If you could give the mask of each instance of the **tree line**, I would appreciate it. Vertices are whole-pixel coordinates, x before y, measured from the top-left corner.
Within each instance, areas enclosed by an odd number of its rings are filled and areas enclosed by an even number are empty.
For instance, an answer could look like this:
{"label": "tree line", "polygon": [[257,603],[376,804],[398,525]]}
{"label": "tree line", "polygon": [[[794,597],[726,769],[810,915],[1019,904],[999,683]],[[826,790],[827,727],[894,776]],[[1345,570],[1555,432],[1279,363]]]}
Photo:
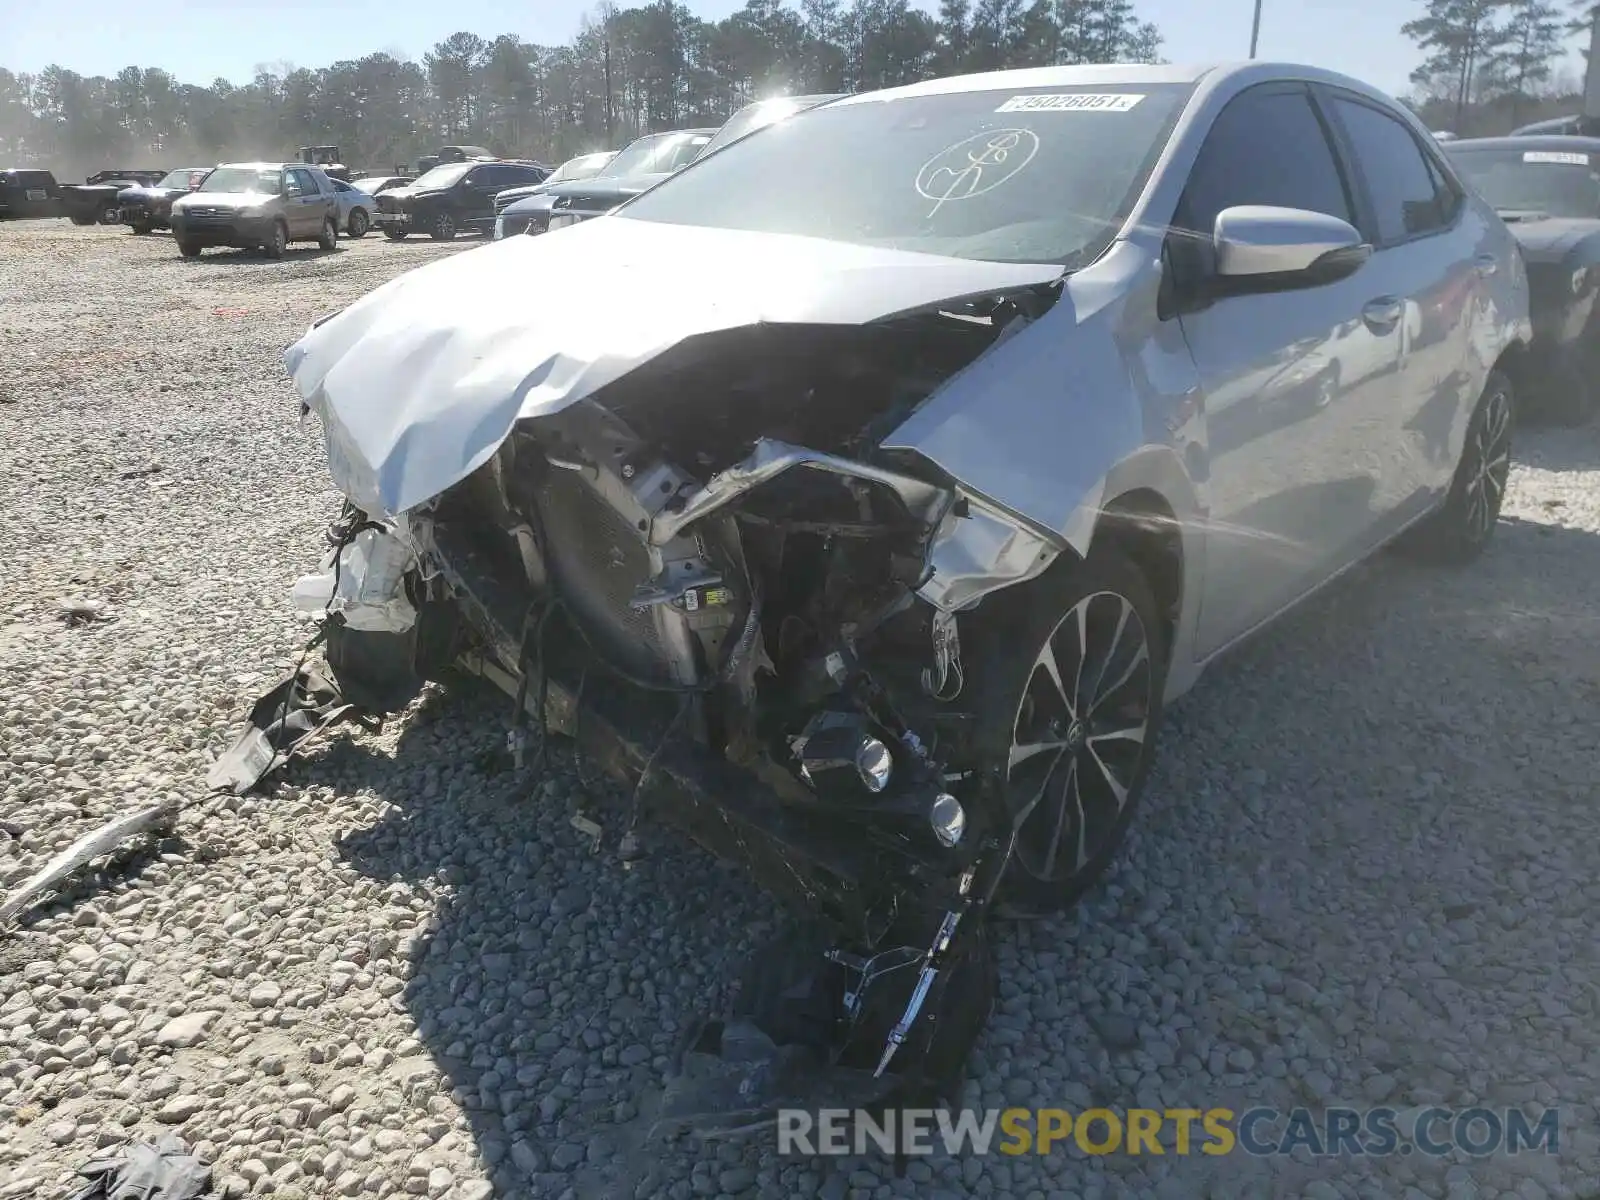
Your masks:
{"label": "tree line", "polygon": [[448,144],[482,145],[499,154],[555,161],[590,150],[617,147],[643,132],[719,122],[748,101],[766,95],[861,91],[960,72],[1038,65],[1159,60],[1161,34],[1137,16],[1132,0],[941,0],[936,16],[912,8],[907,0],[751,0],[724,21],[707,22],[672,0],[655,0],[631,9],[602,3],[567,46],[539,46],[508,33],[490,40],[469,32],[451,34],[414,62],[382,52],[317,68],[265,64],[246,82],[183,83],[161,68],[129,66],[112,77],[84,76],[57,64],[31,75],[0,69],[0,167],[41,164],[68,178],[106,167],[171,166],[289,155],[300,145],[337,144],[347,164],[384,170]]}
{"label": "tree line", "polygon": [[1552,115],[1567,115],[1577,110],[1583,85],[1559,68],[1572,37],[1581,35],[1587,52],[1589,34],[1600,8],[1593,0],[1579,0],[1575,7],[1564,8],[1549,0],[1426,0],[1422,15],[1402,25],[1402,32],[1415,42],[1425,58],[1410,77],[1418,90],[1415,101],[1431,125],[1467,136],[1502,133],[1519,124]]}

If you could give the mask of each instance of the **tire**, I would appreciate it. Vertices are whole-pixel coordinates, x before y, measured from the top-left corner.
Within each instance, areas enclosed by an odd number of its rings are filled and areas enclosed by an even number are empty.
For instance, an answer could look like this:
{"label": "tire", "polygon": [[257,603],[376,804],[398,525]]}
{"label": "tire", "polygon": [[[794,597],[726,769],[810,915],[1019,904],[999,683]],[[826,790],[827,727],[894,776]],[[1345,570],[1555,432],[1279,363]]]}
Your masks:
{"label": "tire", "polygon": [[[1001,838],[1014,831],[1017,838],[999,890],[1003,914],[1032,917],[1069,907],[1111,864],[1137,808],[1161,723],[1168,654],[1166,624],[1146,576],[1117,550],[1103,547],[1084,560],[1064,558],[1033,583],[991,598],[966,661],[969,678],[978,688],[974,708],[980,714],[975,745],[997,810],[990,814]],[[1019,758],[1018,749],[1037,748]]]}
{"label": "tire", "polygon": [[195,258],[199,257],[202,251],[202,246],[198,243],[186,240],[178,240],[178,247],[181,255],[186,258]]}
{"label": "tire", "polygon": [[447,210],[439,213],[434,219],[430,227],[430,236],[437,241],[451,241],[456,237],[457,228],[452,214]]}
{"label": "tire", "polygon": [[360,208],[354,208],[347,219],[346,233],[349,238],[357,240],[363,238],[370,228],[370,220],[365,210]]}
{"label": "tire", "polygon": [[1515,397],[1509,377],[1497,370],[1491,372],[1468,426],[1462,452],[1443,506],[1408,532],[1399,547],[1415,560],[1440,565],[1464,566],[1481,555],[1492,537],[1500,513],[1509,472],[1512,437],[1515,424]]}
{"label": "tire", "polygon": [[406,238],[408,231],[404,226],[392,223],[384,225],[383,229],[386,237],[393,241],[401,241]]}
{"label": "tire", "polygon": [[336,220],[332,217],[327,217],[323,224],[317,240],[320,249],[324,252],[333,252],[337,247],[338,233]]}
{"label": "tire", "polygon": [[133,233],[140,236],[149,235],[153,230],[153,224],[148,218],[140,217],[135,217],[131,223],[131,228]]}
{"label": "tire", "polygon": [[99,210],[97,217],[99,224],[112,225],[120,223],[120,210],[115,206],[106,206]]}
{"label": "tire", "polygon": [[285,253],[288,241],[288,230],[284,222],[278,221],[274,223],[271,235],[262,247],[263,253],[270,259],[281,259]]}

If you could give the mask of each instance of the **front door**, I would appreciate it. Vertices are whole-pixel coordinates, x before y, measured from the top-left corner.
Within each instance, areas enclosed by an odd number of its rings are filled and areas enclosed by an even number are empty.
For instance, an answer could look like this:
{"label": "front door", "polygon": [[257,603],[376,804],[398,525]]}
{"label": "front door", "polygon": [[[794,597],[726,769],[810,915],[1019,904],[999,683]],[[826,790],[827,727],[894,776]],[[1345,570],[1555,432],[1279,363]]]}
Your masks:
{"label": "front door", "polygon": [[[1365,266],[1342,280],[1313,287],[1222,296],[1180,319],[1204,392],[1210,505],[1198,648],[1206,656],[1269,617],[1350,560],[1375,524],[1384,480],[1384,432],[1393,426],[1388,408],[1398,366],[1405,297],[1389,295]],[[1206,262],[1216,215],[1232,205],[1269,205],[1321,212],[1357,224],[1356,194],[1333,147],[1328,124],[1306,86],[1271,83],[1243,92],[1222,111],[1203,145],[1177,216],[1174,237],[1191,239],[1190,259]]]}
{"label": "front door", "polygon": [[303,168],[286,169],[286,205],[291,236],[302,239],[316,236],[320,231],[326,212],[327,202],[321,192],[313,175]]}

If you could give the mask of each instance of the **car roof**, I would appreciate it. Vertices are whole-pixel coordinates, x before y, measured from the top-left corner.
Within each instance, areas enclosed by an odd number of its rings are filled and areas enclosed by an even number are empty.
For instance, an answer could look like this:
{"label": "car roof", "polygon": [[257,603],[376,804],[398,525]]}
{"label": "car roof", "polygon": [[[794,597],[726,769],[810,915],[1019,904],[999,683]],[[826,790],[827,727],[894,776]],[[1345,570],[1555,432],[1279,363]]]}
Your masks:
{"label": "car roof", "polygon": [[244,162],[231,162],[218,164],[218,168],[236,168],[260,170],[280,170],[290,168],[318,169],[312,164],[296,162],[246,161]]}
{"label": "car roof", "polygon": [[1012,69],[938,78],[884,90],[847,95],[828,104],[832,108],[922,96],[1047,87],[1100,86],[1143,86],[1173,84],[1221,83],[1233,76],[1245,77],[1242,82],[1255,83],[1283,79],[1323,83],[1383,99],[1398,106],[1398,101],[1356,78],[1321,68],[1296,63],[1255,60],[1181,64],[1096,64]]}
{"label": "car roof", "polygon": [[1575,135],[1550,134],[1546,135],[1517,135],[1491,138],[1459,139],[1444,144],[1448,154],[1463,150],[1483,149],[1488,150],[1544,150],[1589,153],[1600,153],[1600,138],[1586,137]]}

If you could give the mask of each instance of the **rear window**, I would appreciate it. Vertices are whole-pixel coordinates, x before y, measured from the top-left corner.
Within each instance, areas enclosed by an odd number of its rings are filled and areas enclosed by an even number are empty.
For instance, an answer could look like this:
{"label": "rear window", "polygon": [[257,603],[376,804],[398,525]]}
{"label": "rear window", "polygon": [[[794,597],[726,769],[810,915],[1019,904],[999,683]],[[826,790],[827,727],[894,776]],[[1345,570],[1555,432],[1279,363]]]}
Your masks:
{"label": "rear window", "polygon": [[8,182],[12,182],[21,187],[32,188],[49,187],[54,181],[51,172],[40,170],[17,170],[6,173],[3,177]]}

